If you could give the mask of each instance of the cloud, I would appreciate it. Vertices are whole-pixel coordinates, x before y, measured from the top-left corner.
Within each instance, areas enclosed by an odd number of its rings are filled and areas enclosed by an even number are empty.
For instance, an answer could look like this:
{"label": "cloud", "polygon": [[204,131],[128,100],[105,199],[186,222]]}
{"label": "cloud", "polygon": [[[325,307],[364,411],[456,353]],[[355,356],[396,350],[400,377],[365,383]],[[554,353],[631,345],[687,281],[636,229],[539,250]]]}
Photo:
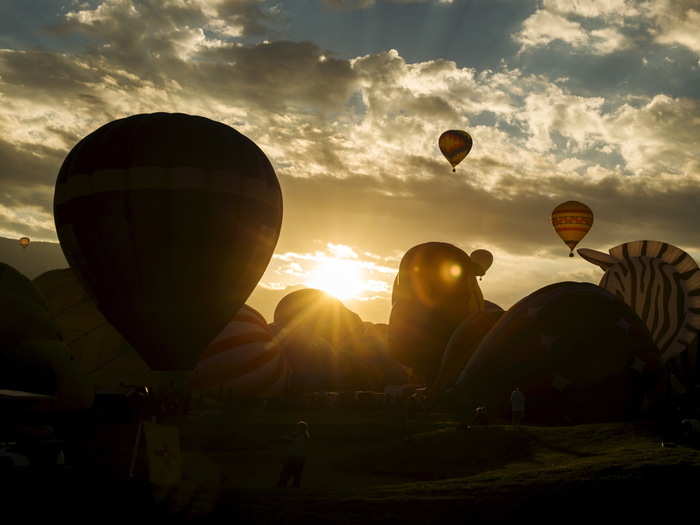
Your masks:
{"label": "cloud", "polygon": [[434,3],[440,5],[451,5],[454,0],[379,0],[379,2],[376,0],[322,0],[323,3],[334,8],[345,9],[364,9],[372,7],[379,3],[402,4]]}
{"label": "cloud", "polygon": [[656,42],[662,44],[683,46],[700,55],[700,8],[696,0],[658,0],[649,4],[648,9],[651,16],[655,23],[652,33]]}
{"label": "cloud", "polygon": [[[272,161],[282,184],[286,218],[271,271],[283,273],[264,277],[265,286],[283,288],[298,283],[316,252],[393,269],[404,251],[418,243],[433,240],[451,242],[468,251],[485,246],[496,254],[496,263],[483,285],[493,299],[506,306],[543,283],[589,273],[563,256],[567,251],[548,223],[550,210],[564,200],[583,200],[595,210],[597,223],[585,241],[599,250],[642,237],[666,240],[692,250],[700,249],[695,226],[700,174],[697,139],[700,134],[700,104],[697,99],[655,94],[647,96],[591,96],[573,89],[567,80],[532,74],[511,66],[480,70],[442,59],[409,62],[395,49],[344,59],[310,42],[246,41],[243,36],[258,30],[238,16],[245,9],[266,9],[260,2],[141,2],[133,13],[131,3],[109,0],[71,14],[63,31],[78,31],[89,40],[85,50],[70,52],[2,50],[0,56],[0,232],[13,236],[29,230],[34,239],[55,239],[51,216],[52,187],[62,159],[76,141],[105,122],[134,113],[166,110],[203,115],[232,125],[260,145]],[[533,31],[528,39],[560,37],[589,46],[612,46],[592,52],[612,52],[629,3],[546,3],[539,38]],[[467,128],[474,137],[474,149],[453,175],[436,145],[439,133],[451,128]],[[373,312],[386,311],[391,271],[370,275]],[[592,29],[585,20],[609,16],[611,23]]]}
{"label": "cloud", "polygon": [[579,52],[606,55],[625,50],[635,46],[649,46],[651,42],[668,46],[680,45],[695,53],[700,55],[700,8],[695,0],[652,0],[644,2],[633,2],[629,0],[545,0],[540,8],[523,21],[520,31],[512,36],[521,46],[521,52],[560,40]]}
{"label": "cloud", "polygon": [[555,40],[561,40],[575,47],[584,46],[589,40],[589,36],[579,23],[571,21],[560,15],[551,12],[547,10],[538,10],[524,21],[521,30],[515,37],[517,41],[522,45],[521,49],[545,45]]}
{"label": "cloud", "polygon": [[543,4],[544,9],[559,13],[575,15],[588,18],[601,17],[616,19],[623,17],[637,16],[640,12],[634,1],[626,0],[544,0]]}

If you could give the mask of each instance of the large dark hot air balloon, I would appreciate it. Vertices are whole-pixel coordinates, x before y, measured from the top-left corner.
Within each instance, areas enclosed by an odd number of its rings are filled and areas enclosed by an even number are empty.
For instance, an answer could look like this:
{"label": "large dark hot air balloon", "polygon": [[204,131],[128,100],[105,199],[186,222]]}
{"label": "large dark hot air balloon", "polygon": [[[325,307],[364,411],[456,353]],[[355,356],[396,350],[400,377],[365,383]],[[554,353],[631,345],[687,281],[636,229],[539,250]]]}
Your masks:
{"label": "large dark hot air balloon", "polygon": [[471,149],[473,144],[472,138],[466,131],[460,130],[449,130],[442,133],[439,139],[438,144],[441,151],[453,168],[453,172],[455,172],[455,167],[467,156]]}
{"label": "large dark hot air balloon", "polygon": [[477,404],[485,404],[492,414],[509,416],[510,393],[517,385],[525,395],[528,420],[550,423],[575,422],[579,423],[623,419],[637,416],[662,377],[659,359],[653,340],[642,320],[622,301],[608,291],[589,283],[562,282],[546,286],[524,298],[502,315],[499,321],[485,336],[459,376],[456,386],[457,395],[465,404],[466,413]]}
{"label": "large dark hot air balloon", "polygon": [[202,117],[179,114],[156,113],[132,116],[108,123],[81,140],[66,157],[58,175],[54,200],[54,214],[59,240],[68,261],[94,297],[101,312],[139,352],[151,368],[158,370],[192,370],[200,351],[216,336],[243,304],[265,270],[276,245],[282,218],[282,197],[276,174],[267,157],[252,141],[229,126]]}

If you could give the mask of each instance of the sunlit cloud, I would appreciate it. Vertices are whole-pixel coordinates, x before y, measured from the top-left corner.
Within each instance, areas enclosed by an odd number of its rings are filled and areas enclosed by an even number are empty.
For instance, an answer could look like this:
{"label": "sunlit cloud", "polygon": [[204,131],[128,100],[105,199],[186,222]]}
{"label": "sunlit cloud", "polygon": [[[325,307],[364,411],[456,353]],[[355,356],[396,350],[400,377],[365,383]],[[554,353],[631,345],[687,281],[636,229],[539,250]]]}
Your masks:
{"label": "sunlit cloud", "polygon": [[[376,321],[389,318],[391,285],[402,254],[414,244],[434,240],[450,242],[468,251],[485,246],[497,256],[493,268],[481,283],[487,296],[506,306],[550,280],[581,277],[577,264],[558,257],[559,243],[547,219],[552,207],[565,200],[580,199],[594,208],[597,222],[588,239],[597,250],[651,235],[695,251],[698,247],[695,212],[700,194],[700,103],[696,97],[620,90],[610,95],[579,87],[568,79],[530,71],[524,58],[536,52],[560,59],[569,51],[599,59],[627,51],[642,40],[671,54],[673,46],[696,52],[700,47],[692,30],[698,8],[691,1],[667,2],[547,0],[514,24],[523,53],[503,59],[497,67],[482,68],[441,57],[409,61],[397,48],[341,56],[310,41],[285,41],[267,29],[285,18],[285,4],[252,1],[104,0],[69,9],[59,30],[85,43],[67,50],[3,49],[0,55],[0,235],[27,234],[39,240],[56,240],[51,216],[53,185],[64,156],[79,139],[105,123],[137,112],[170,111],[202,115],[229,124],[255,141],[270,159],[280,179],[285,203],[285,217],[277,251],[258,288],[269,293],[336,280],[323,275],[359,275],[351,302]],[[436,145],[440,132],[455,128],[468,129],[474,138],[473,150],[454,175]],[[650,69],[664,60],[650,54],[646,67],[638,56],[635,67]],[[374,2],[334,2],[336,7],[370,8]]]}

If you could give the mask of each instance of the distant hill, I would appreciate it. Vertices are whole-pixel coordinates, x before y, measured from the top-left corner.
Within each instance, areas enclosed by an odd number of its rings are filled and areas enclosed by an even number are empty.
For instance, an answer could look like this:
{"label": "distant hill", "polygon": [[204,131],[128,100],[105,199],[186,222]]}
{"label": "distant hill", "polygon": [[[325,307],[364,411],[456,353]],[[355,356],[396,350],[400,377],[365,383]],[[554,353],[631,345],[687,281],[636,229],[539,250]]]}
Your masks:
{"label": "distant hill", "polygon": [[22,248],[19,244],[18,239],[12,239],[0,237],[0,261],[13,267],[31,279],[49,270],[65,268],[69,266],[58,243],[46,242],[33,242],[26,248]]}

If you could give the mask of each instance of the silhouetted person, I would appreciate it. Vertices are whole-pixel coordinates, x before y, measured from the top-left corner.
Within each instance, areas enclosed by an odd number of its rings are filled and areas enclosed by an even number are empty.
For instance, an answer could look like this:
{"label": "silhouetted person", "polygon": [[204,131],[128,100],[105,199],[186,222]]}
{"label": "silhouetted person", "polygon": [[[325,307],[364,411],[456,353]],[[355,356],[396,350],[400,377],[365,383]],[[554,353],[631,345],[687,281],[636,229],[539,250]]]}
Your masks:
{"label": "silhouetted person", "polygon": [[488,426],[488,414],[486,406],[478,406],[475,410],[473,424],[481,426]]}
{"label": "silhouetted person", "polygon": [[300,487],[301,479],[306,457],[306,450],[307,442],[310,438],[307,422],[299,421],[296,426],[296,430],[292,438],[287,457],[282,467],[277,487],[286,487],[290,479],[292,480],[292,486],[297,488]]}
{"label": "silhouetted person", "polygon": [[525,398],[523,394],[516,385],[514,390],[511,394],[511,402],[512,420],[512,424],[517,427],[519,426],[524,416],[525,406]]}

